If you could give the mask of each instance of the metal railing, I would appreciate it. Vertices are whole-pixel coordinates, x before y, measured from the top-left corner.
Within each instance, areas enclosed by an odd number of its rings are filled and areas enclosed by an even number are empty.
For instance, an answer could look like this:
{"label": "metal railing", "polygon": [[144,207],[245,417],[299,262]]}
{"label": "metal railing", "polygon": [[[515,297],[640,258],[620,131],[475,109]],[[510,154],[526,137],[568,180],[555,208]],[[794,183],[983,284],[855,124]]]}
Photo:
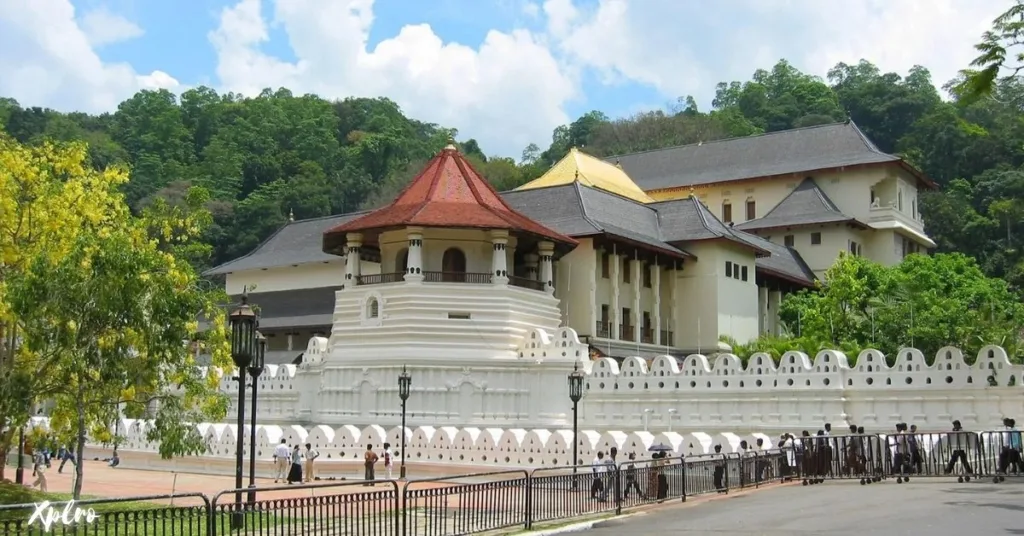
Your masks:
{"label": "metal railing", "polygon": [[599,321],[596,324],[596,329],[595,336],[602,338],[610,338],[611,330],[611,322]]}
{"label": "metal railing", "polygon": [[665,346],[674,346],[674,332],[667,330],[661,330],[660,335],[660,345]]}
{"label": "metal railing", "polygon": [[509,283],[514,286],[539,291],[543,291],[545,290],[543,282],[519,276],[509,276]]}
{"label": "metal railing", "polygon": [[[43,522],[53,519],[49,532],[62,536],[210,536],[235,534],[278,536],[322,535],[417,536],[453,536],[513,528],[532,529],[537,524],[622,511],[652,504],[794,480],[808,485],[841,479],[859,479],[863,485],[893,478],[900,482],[919,477],[949,477],[964,481],[985,476],[997,482],[1016,476],[1024,477],[1019,432],[998,431],[977,433],[961,432],[809,436],[780,442],[779,448],[633,461],[577,467],[552,467],[473,474],[453,477],[400,481],[352,482],[226,490],[209,499],[200,494],[167,495],[93,500],[45,505],[42,519],[32,517],[41,507],[37,504],[0,506],[0,536],[34,536],[46,532]],[[94,510],[94,517],[75,517],[74,512]],[[60,518],[68,507],[71,524]]]}
{"label": "metal railing", "polygon": [[457,283],[480,284],[491,284],[491,273],[450,272],[428,271],[423,271],[424,281],[430,283]]}
{"label": "metal railing", "polygon": [[407,275],[403,272],[398,272],[394,273],[386,273],[366,275],[361,275],[357,277],[357,285],[373,285],[395,283],[400,282],[404,282],[404,276]]}
{"label": "metal railing", "polygon": [[634,342],[635,338],[634,326],[624,324],[620,326],[619,340]]}

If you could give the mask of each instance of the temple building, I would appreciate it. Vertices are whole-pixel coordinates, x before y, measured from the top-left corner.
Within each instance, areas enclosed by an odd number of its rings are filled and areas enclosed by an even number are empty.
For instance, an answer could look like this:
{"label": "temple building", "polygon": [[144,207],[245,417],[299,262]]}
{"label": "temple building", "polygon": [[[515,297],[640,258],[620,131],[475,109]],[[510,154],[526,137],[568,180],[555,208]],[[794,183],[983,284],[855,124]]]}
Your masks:
{"label": "temple building", "polygon": [[[714,353],[726,348],[723,338],[746,342],[764,333],[782,333],[778,310],[785,293],[813,287],[842,250],[888,264],[935,246],[925,233],[917,203],[917,192],[935,185],[901,158],[880,152],[852,122],[848,122],[599,159],[575,148],[543,175],[513,191],[497,194],[452,145],[442,150],[390,205],[371,211],[289,222],[251,253],[206,272],[208,276],[223,275],[231,296],[250,288],[250,300],[261,307],[261,331],[271,339],[268,363],[299,363],[312,336],[325,340],[322,359],[341,368],[324,368],[322,381],[338,394],[326,405],[358,412],[372,407],[372,391],[354,391],[357,380],[380,366],[390,375],[403,363],[432,363],[440,386],[467,366],[504,363],[467,389],[465,397],[500,388],[512,402],[499,404],[502,412],[543,413],[527,397],[554,381],[561,392],[565,369],[580,352],[617,357]],[[472,407],[437,394],[436,407]],[[531,373],[521,376],[529,358]]]}

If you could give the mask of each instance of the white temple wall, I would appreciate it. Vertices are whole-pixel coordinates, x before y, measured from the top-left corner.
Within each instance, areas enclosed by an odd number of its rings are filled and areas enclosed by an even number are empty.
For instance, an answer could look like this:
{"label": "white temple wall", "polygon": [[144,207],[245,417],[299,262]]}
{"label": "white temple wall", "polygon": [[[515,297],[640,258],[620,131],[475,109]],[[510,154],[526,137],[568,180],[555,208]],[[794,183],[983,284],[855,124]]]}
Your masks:
{"label": "white temple wall", "polygon": [[[573,422],[565,378],[575,359],[580,358],[586,375],[586,395],[580,406],[580,427],[603,432],[618,430],[659,432],[731,432],[744,435],[763,430],[816,431],[829,421],[838,430],[854,422],[872,432],[887,432],[898,422],[914,423],[925,429],[944,430],[956,418],[968,429],[996,429],[1005,415],[1024,419],[1024,368],[1010,363],[1003,348],[986,346],[970,366],[957,348],[942,348],[930,366],[917,349],[901,350],[891,367],[876,350],[864,350],[853,368],[840,351],[823,351],[813,358],[799,352],[787,352],[777,365],[768,355],[753,355],[744,367],[736,356],[721,353],[713,361],[700,354],[679,360],[665,355],[654,359],[628,358],[620,366],[611,358],[589,362],[586,346],[580,343],[572,330],[564,327],[551,336],[540,330],[533,331],[513,353],[516,359],[483,361],[477,364],[437,356],[428,366],[418,359],[408,361],[413,380],[406,421],[411,429],[422,426],[476,428],[566,429]],[[403,358],[398,355],[381,363],[352,366],[323,361],[269,367],[260,380],[258,421],[269,424],[316,423],[332,426],[380,424],[390,430],[401,422],[397,380]],[[225,375],[220,388],[231,397],[238,384]]]}

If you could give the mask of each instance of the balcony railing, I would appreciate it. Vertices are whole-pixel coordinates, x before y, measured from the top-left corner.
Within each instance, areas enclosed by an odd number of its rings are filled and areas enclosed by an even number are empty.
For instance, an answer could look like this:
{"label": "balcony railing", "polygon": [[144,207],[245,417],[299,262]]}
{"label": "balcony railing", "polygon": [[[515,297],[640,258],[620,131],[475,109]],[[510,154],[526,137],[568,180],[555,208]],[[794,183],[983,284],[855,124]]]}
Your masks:
{"label": "balcony railing", "polygon": [[651,329],[641,329],[641,342],[647,344],[654,344],[654,331]]}
{"label": "balcony railing", "polygon": [[449,272],[424,271],[423,273],[425,282],[434,283],[458,283],[481,284],[491,284],[491,273],[485,273]]}
{"label": "balcony railing", "polygon": [[629,341],[635,341],[635,334],[634,327],[629,325],[620,325],[620,340]]}
{"label": "balcony railing", "polygon": [[509,283],[514,286],[539,291],[543,291],[545,290],[543,282],[523,277],[515,276],[509,276]]}
{"label": "balcony railing", "polygon": [[660,344],[664,346],[674,346],[674,342],[673,338],[674,334],[672,331],[665,330],[661,330],[660,335],[661,333]]}
{"label": "balcony railing", "polygon": [[357,285],[376,285],[400,282],[404,281],[405,272],[398,272],[396,273],[386,273],[367,275],[361,275],[357,277]]}
{"label": "balcony railing", "polygon": [[610,338],[611,328],[611,324],[606,321],[598,321],[596,324],[596,337],[605,338]]}

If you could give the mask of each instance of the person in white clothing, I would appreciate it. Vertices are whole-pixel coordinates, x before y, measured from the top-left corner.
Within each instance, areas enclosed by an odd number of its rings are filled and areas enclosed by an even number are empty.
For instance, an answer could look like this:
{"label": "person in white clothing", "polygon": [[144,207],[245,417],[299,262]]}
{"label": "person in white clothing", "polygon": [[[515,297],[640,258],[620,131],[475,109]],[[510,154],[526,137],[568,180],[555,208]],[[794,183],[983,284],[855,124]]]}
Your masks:
{"label": "person in white clothing", "polygon": [[286,482],[291,463],[291,452],[285,439],[281,439],[280,444],[276,447],[273,455],[273,459],[275,464],[275,484],[282,480]]}
{"label": "person in white clothing", "polygon": [[314,449],[310,443],[306,443],[305,446],[306,450],[305,455],[305,482],[311,482],[315,480],[315,471],[314,462],[320,455],[319,450]]}
{"label": "person in white clothing", "polygon": [[393,464],[394,456],[391,447],[390,443],[384,443],[382,456],[384,463],[386,479],[393,480]]}

